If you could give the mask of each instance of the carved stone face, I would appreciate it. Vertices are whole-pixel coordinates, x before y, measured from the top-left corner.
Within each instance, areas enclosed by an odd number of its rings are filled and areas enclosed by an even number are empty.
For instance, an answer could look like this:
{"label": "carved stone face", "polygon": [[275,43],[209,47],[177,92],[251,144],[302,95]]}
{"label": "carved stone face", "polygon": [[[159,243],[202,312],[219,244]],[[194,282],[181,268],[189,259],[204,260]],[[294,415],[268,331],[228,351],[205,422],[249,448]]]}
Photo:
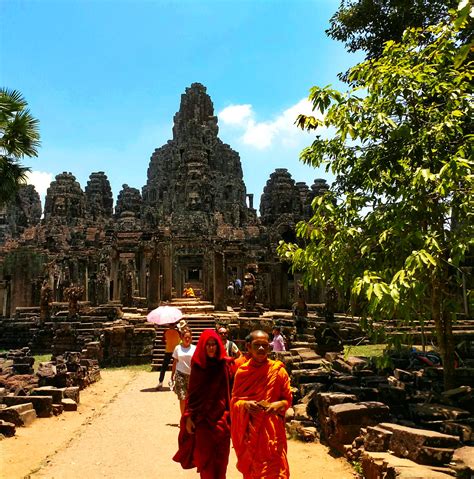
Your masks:
{"label": "carved stone face", "polygon": [[66,203],[64,198],[62,197],[56,197],[54,203],[53,210],[53,214],[56,216],[66,216]]}
{"label": "carved stone face", "polygon": [[187,203],[187,207],[192,210],[198,210],[200,207],[202,203],[201,196],[199,192],[197,191],[190,191],[188,194]]}

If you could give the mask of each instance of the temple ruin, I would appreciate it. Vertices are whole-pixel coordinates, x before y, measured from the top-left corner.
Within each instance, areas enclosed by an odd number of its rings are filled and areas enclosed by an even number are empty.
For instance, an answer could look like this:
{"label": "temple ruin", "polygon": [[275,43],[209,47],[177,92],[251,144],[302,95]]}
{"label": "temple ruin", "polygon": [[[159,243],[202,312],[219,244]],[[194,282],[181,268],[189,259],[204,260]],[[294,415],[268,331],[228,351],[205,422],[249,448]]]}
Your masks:
{"label": "temple ruin", "polygon": [[186,283],[191,284],[204,300],[212,302],[217,310],[225,309],[225,291],[229,280],[244,277],[247,265],[257,265],[257,301],[268,308],[288,308],[294,302],[296,283],[288,268],[276,255],[275,248],[280,239],[293,239],[296,222],[311,215],[311,200],[329,187],[324,180],[318,179],[310,186],[294,180],[285,168],[276,169],[270,176],[261,197],[260,217],[253,205],[253,194],[247,194],[239,154],[218,138],[218,122],[211,99],[202,84],[194,83],[182,95],[179,111],[175,114],[171,140],[153,152],[149,163],[146,182],[141,191],[124,184],[114,208],[110,184],[105,172],[92,172],[84,191],[71,171],[57,174],[47,191],[42,219],[40,199],[33,186],[22,187],[16,200],[0,211],[0,315],[11,317],[19,307],[40,306],[41,287],[47,282],[54,302],[68,301],[65,292],[73,285],[83,289],[83,300],[94,306],[116,301],[123,305],[153,308],[179,294]]}

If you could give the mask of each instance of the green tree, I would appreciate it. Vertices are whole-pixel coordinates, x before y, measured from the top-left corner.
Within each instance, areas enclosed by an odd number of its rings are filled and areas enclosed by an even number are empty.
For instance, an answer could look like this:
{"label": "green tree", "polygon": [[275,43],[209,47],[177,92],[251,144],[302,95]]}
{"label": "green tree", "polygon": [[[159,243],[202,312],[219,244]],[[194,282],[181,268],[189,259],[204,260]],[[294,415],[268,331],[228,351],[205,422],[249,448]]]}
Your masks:
{"label": "green tree", "polygon": [[385,42],[391,40],[399,42],[402,38],[403,32],[410,27],[424,27],[435,24],[448,17],[448,9],[456,6],[456,0],[342,0],[339,8],[330,20],[330,28],[325,32],[333,39],[344,42],[348,51],[353,52],[360,50],[366,51],[368,59],[375,58],[381,55]]}
{"label": "green tree", "polygon": [[18,91],[0,88],[0,205],[10,201],[15,195],[20,185],[25,183],[27,173],[30,169],[21,165],[20,160],[24,157],[37,156],[37,149],[40,143],[39,139],[38,120],[33,117],[27,108],[27,103]]}
{"label": "green tree", "polygon": [[327,126],[333,134],[328,138],[318,134],[313,144],[301,153],[302,161],[315,167],[324,165],[337,177],[329,192],[313,201],[314,214],[310,221],[297,224],[298,244],[281,243],[277,251],[283,259],[291,262],[294,271],[302,271],[307,285],[319,280],[330,281],[342,291],[349,290],[366,318],[432,319],[435,324],[438,343],[444,362],[446,388],[452,384],[454,361],[452,323],[459,304],[460,268],[467,252],[473,245],[474,186],[472,172],[473,114],[472,91],[472,45],[458,41],[470,21],[468,5],[454,21],[423,29],[408,29],[400,43],[388,42],[382,55],[377,59],[365,61],[348,71],[352,89],[344,94],[329,88],[312,87],[310,98],[315,110],[323,113],[323,119],[301,115],[296,122],[304,129],[318,131]]}

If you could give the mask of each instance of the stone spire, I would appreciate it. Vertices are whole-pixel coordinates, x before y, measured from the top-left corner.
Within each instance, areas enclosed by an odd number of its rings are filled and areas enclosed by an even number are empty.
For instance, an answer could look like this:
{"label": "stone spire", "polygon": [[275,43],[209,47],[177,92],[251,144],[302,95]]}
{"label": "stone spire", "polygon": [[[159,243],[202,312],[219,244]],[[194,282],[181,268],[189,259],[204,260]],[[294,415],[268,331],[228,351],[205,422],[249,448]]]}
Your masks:
{"label": "stone spire", "polygon": [[206,92],[206,87],[199,83],[193,83],[190,88],[186,88],[185,93],[181,95],[180,110],[174,115],[173,139],[178,141],[183,140],[187,142],[192,139],[199,141],[202,134],[210,133],[210,136],[217,137],[218,131],[217,122],[217,118],[214,114],[214,108],[210,97]]}
{"label": "stone spire", "polygon": [[277,168],[271,175],[264,188],[260,203],[260,208],[261,220],[263,225],[271,225],[282,222],[294,222],[301,217],[302,205],[300,194],[302,188],[296,186],[294,181],[286,168]]}
{"label": "stone spire", "polygon": [[118,218],[125,213],[130,214],[137,218],[140,218],[142,203],[142,199],[139,190],[136,188],[130,187],[126,184],[122,184],[122,189],[119,193],[115,210],[115,216]]}
{"label": "stone spire", "polygon": [[317,196],[321,196],[329,190],[329,186],[326,180],[324,179],[318,178],[320,179],[315,179],[313,185],[311,185],[310,202]]}
{"label": "stone spire", "polygon": [[110,183],[104,172],[92,172],[85,188],[86,202],[86,211],[89,218],[94,221],[102,219],[111,219],[113,212],[113,198]]}
{"label": "stone spire", "polygon": [[0,244],[4,242],[7,237],[17,237],[21,235],[26,228],[39,224],[42,212],[41,205],[41,201],[38,193],[33,185],[24,185],[19,188],[14,200],[0,208]]}
{"label": "stone spire", "polygon": [[216,230],[217,224],[227,224],[235,227],[244,226],[254,221],[254,215],[246,203],[246,192],[239,155],[218,138],[217,118],[214,114],[213,104],[204,86],[198,83],[194,83],[182,94],[180,108],[174,118],[173,139],[154,152],[150,160],[147,183],[143,189],[145,220],[150,224],[159,224],[172,225],[175,232],[184,234],[200,232],[209,234]]}
{"label": "stone spire", "polygon": [[55,176],[55,181],[51,182],[50,186],[47,191],[45,202],[44,217],[44,223],[52,222],[65,225],[74,226],[81,222],[85,216],[85,195],[75,177],[71,172],[64,172]]}

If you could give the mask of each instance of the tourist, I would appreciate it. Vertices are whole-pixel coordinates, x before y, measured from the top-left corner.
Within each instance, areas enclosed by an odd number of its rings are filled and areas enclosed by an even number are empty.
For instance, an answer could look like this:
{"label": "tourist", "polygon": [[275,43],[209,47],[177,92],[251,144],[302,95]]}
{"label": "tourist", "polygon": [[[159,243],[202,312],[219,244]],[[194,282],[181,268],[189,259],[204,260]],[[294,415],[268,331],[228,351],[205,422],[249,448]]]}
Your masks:
{"label": "tourist", "polygon": [[239,367],[250,359],[251,359],[251,347],[250,349],[251,341],[251,336],[250,334],[245,337],[245,350],[243,354],[242,354],[237,358],[235,360],[234,365],[235,363],[235,368],[238,369]]}
{"label": "tourist", "polygon": [[227,355],[232,358],[238,358],[241,354],[241,353],[237,345],[232,341],[228,339],[228,330],[225,326],[218,327],[218,333],[220,337]]}
{"label": "tourist", "polygon": [[269,343],[268,334],[263,331],[252,331],[250,349],[252,357],[237,370],[235,377],[231,402],[231,433],[233,445],[237,456],[237,468],[243,475],[244,479],[289,479],[289,467],[287,459],[287,442],[285,428],[285,412],[291,405],[292,398],[289,377],[282,362],[268,359]]}
{"label": "tourist", "polygon": [[235,292],[234,284],[233,281],[229,281],[229,283],[227,287],[227,292],[228,296],[234,296]]}
{"label": "tourist", "polygon": [[173,354],[173,359],[174,359],[172,367],[171,380],[174,385],[174,390],[180,402],[180,410],[182,415],[184,411],[186,397],[191,369],[191,360],[195,350],[196,346],[192,344],[192,334],[190,329],[184,329],[181,334],[181,344],[175,347]]}
{"label": "tourist", "polygon": [[202,479],[225,479],[230,449],[230,390],[233,371],[231,358],[226,357],[225,351],[219,337],[215,330],[204,330],[200,337],[191,364],[191,373],[185,410],[180,422],[180,430],[178,439],[179,449],[173,459],[178,462],[186,469],[196,467]]}
{"label": "tourist", "polygon": [[276,326],[272,329],[273,337],[272,341],[269,346],[271,346],[273,351],[276,352],[286,351],[285,341],[281,333],[280,327]]}
{"label": "tourist", "polygon": [[163,360],[160,371],[159,381],[157,387],[158,391],[162,387],[165,374],[168,369],[170,363],[175,349],[179,344],[181,339],[180,334],[176,328],[176,324],[169,324],[168,327],[164,332],[162,337],[162,341],[165,345],[165,351]]}
{"label": "tourist", "polygon": [[306,328],[308,323],[308,308],[302,293],[299,293],[297,300],[292,306],[292,313],[296,328],[297,334],[304,334]]}
{"label": "tourist", "polygon": [[238,278],[235,280],[234,287],[235,291],[235,295],[240,296],[242,292],[242,282],[240,278]]}
{"label": "tourist", "polygon": [[194,290],[189,284],[185,284],[185,287],[182,294],[183,298],[196,298]]}

